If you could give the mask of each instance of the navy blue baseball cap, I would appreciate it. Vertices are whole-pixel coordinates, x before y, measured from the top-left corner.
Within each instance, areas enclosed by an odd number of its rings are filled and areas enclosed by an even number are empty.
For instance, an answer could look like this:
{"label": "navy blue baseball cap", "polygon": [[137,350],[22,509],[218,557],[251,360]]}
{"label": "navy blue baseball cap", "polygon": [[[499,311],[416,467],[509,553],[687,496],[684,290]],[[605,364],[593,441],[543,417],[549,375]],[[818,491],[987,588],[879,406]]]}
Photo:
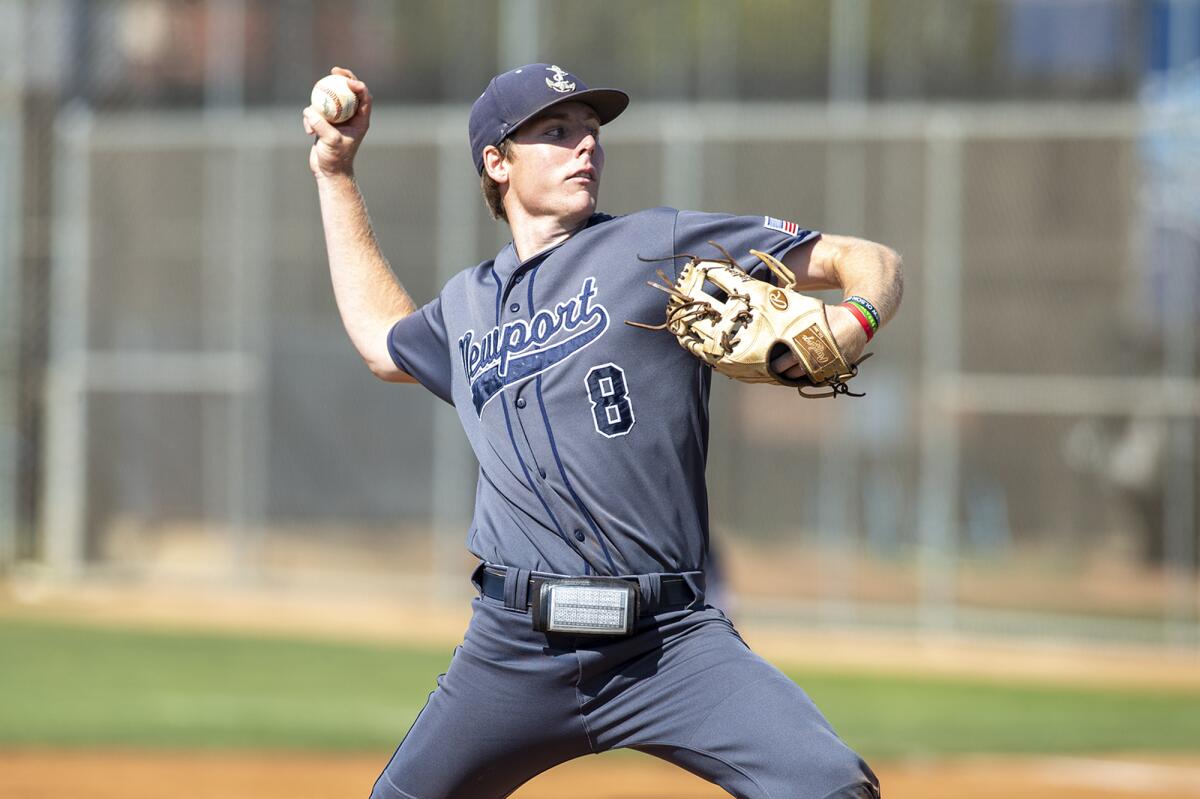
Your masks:
{"label": "navy blue baseball cap", "polygon": [[570,101],[581,102],[593,107],[602,125],[614,119],[628,106],[629,96],[623,91],[606,88],[590,89],[576,76],[554,65],[537,63],[517,68],[494,77],[472,107],[469,124],[470,145],[477,172],[483,173],[483,149],[498,145],[521,125],[553,105]]}

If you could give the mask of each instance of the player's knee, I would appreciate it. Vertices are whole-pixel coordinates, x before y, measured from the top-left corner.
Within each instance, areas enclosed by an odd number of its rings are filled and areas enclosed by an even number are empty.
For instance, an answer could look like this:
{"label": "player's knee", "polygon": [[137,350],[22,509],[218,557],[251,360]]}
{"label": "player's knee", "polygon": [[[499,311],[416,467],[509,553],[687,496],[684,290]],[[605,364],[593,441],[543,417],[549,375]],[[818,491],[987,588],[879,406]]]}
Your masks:
{"label": "player's knee", "polygon": [[843,748],[835,755],[829,753],[826,758],[821,758],[822,765],[820,775],[810,775],[809,779],[816,777],[816,784],[827,786],[826,791],[831,786],[838,786],[822,795],[821,799],[879,799],[880,795],[877,778],[865,761],[849,748]]}
{"label": "player's knee", "polygon": [[880,793],[877,778],[868,765],[859,757],[848,750],[848,757],[830,764],[829,773],[824,775],[825,785],[837,785],[842,786],[825,795],[822,799],[879,799]]}
{"label": "player's knee", "polygon": [[824,799],[880,799],[880,793],[878,787],[870,783],[862,783],[843,788],[827,795]]}

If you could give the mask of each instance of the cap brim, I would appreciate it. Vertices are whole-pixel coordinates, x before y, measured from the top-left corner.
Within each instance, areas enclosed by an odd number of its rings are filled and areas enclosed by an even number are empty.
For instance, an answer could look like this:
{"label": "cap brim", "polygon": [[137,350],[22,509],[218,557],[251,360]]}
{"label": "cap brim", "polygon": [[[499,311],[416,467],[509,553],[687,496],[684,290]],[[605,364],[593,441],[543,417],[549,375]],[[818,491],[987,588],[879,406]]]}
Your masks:
{"label": "cap brim", "polygon": [[601,125],[606,124],[621,114],[627,107],[630,101],[629,95],[619,89],[597,88],[565,95],[541,106],[513,125],[509,132],[509,136],[527,122],[541,114],[548,109],[565,102],[581,102],[591,107],[597,114]]}

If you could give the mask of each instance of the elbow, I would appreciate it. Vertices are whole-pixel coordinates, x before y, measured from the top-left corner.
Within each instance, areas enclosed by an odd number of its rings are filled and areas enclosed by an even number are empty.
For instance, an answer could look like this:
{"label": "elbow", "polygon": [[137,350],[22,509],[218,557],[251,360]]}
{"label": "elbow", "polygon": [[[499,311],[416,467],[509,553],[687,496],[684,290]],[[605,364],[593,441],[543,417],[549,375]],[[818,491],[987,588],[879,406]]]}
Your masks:
{"label": "elbow", "polygon": [[393,355],[390,340],[390,332],[394,324],[393,320],[386,320],[359,332],[358,337],[351,331],[351,338],[362,360],[374,376],[385,382],[391,383],[418,382],[398,365]]}
{"label": "elbow", "polygon": [[390,357],[383,359],[363,358],[366,364],[373,375],[382,381],[390,383],[413,383],[418,382],[411,375],[397,367]]}
{"label": "elbow", "polygon": [[418,382],[417,379],[405,372],[399,370],[395,370],[386,376],[380,377],[386,382],[398,384],[414,384]]}
{"label": "elbow", "polygon": [[903,297],[904,284],[903,261],[902,256],[897,252],[893,250],[888,250],[894,259],[893,263],[894,275],[893,280],[897,305]]}
{"label": "elbow", "polygon": [[903,260],[901,255],[895,250],[885,245],[879,245],[879,260],[882,272],[886,277],[896,302],[899,303],[903,293]]}
{"label": "elbow", "polygon": [[890,247],[882,244],[878,245],[880,253],[880,259],[883,263],[887,271],[895,276],[897,280],[901,280],[902,270],[902,257],[897,251]]}
{"label": "elbow", "polygon": [[407,372],[400,370],[393,364],[366,364],[373,374],[385,383],[416,383],[416,378]]}

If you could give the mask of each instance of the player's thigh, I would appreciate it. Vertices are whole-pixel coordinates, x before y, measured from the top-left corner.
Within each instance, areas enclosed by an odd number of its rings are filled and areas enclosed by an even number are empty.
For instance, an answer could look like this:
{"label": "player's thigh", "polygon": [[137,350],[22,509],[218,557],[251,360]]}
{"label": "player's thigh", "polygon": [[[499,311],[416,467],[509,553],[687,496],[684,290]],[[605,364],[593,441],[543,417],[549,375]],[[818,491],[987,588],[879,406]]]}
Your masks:
{"label": "player's thigh", "polygon": [[[706,703],[711,710],[694,730],[666,729],[659,740],[633,747],[667,760],[725,788],[738,799],[876,799],[879,784],[867,764],[838,737],[802,690],[783,674],[749,674],[739,683],[716,688],[717,702],[710,696],[690,699]],[[678,701],[689,701],[687,692]]]}
{"label": "player's thigh", "polygon": [[528,619],[485,601],[478,601],[469,631],[428,701],[374,786],[372,799],[485,799],[505,797],[521,784],[548,768],[589,751],[575,708],[574,691],[566,678],[570,664],[544,654],[545,641],[528,630]]}
{"label": "player's thigh", "polygon": [[727,621],[718,613],[716,618],[700,616],[695,629],[668,639],[655,674],[622,697],[655,722],[638,730],[621,744],[664,758],[718,784],[735,796],[750,799],[845,799],[874,796],[877,783],[869,767],[839,737],[806,693],[788,677],[747,648]]}

